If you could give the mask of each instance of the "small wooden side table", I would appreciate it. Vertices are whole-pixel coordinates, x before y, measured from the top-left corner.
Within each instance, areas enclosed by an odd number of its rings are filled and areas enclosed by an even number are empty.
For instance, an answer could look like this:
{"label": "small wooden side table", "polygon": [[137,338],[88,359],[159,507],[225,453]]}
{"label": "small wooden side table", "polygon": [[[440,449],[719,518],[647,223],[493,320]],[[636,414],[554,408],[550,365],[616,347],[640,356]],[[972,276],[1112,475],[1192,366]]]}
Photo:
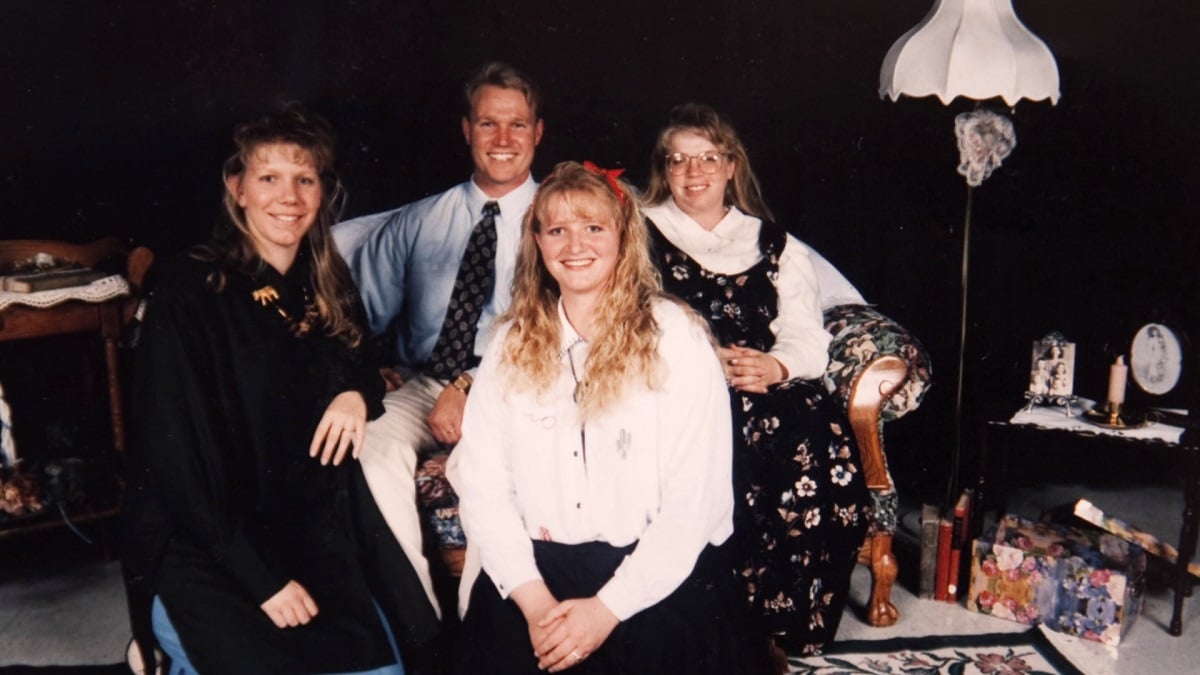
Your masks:
{"label": "small wooden side table", "polygon": [[1197,550],[1197,542],[1200,531],[1200,444],[1196,430],[1186,429],[1178,442],[1047,428],[1033,424],[992,421],[983,426],[977,492],[980,507],[972,515],[971,532],[978,537],[982,528],[982,512],[989,507],[995,507],[1001,516],[1007,504],[1008,474],[1008,452],[993,452],[993,446],[1014,447],[1019,440],[1042,441],[1039,446],[1059,448],[1055,452],[1071,452],[1073,448],[1084,448],[1093,455],[1116,452],[1140,452],[1176,465],[1184,479],[1182,521],[1173,581],[1174,604],[1169,633],[1178,637],[1182,632],[1182,614],[1184,599],[1192,593],[1193,581],[1187,568]]}
{"label": "small wooden side table", "polygon": [[[118,342],[122,326],[134,315],[146,273],[154,260],[150,249],[139,247],[127,252],[116,238],[106,238],[87,244],[74,244],[66,242],[45,240],[14,240],[0,241],[0,265],[28,259],[39,253],[45,253],[86,266],[93,266],[117,256],[125,257],[125,276],[131,287],[131,295],[94,303],[71,299],[49,307],[40,307],[12,304],[0,310],[0,342],[40,338],[55,335],[81,333],[97,333],[102,340],[106,369],[110,420],[115,451],[125,451],[125,430],[119,370]],[[12,528],[0,531],[0,537],[55,525],[44,521],[29,526]],[[77,518],[79,522],[107,516],[112,513],[84,514]]]}

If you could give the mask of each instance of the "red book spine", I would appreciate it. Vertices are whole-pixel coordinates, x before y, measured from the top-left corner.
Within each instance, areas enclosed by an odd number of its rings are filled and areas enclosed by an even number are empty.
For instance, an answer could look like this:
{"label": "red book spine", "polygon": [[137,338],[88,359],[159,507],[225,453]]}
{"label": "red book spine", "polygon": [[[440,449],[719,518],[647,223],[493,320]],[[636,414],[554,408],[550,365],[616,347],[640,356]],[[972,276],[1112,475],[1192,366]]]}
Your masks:
{"label": "red book spine", "polygon": [[968,519],[973,493],[972,489],[965,489],[960,495],[955,505],[952,527],[952,538],[949,556],[949,569],[947,577],[947,588],[946,593],[948,602],[956,602],[958,593],[959,581],[961,574],[961,556],[967,540]]}
{"label": "red book spine", "polygon": [[948,576],[945,602],[957,603],[958,584],[960,574],[961,558],[962,549],[956,547],[951,549],[949,556],[949,564],[950,568]]}
{"label": "red book spine", "polygon": [[950,556],[953,525],[949,519],[943,517],[939,522],[937,556],[937,569],[935,581],[935,589],[934,600],[947,601],[948,581],[950,569]]}

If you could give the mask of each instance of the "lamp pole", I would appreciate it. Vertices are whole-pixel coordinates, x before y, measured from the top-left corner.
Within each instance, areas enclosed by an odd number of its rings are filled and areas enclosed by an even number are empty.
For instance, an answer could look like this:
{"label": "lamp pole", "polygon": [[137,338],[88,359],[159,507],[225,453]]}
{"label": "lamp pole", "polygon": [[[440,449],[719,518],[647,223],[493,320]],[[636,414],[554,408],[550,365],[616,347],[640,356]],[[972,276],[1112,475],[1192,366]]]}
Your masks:
{"label": "lamp pole", "polygon": [[962,413],[965,373],[964,374],[968,320],[969,262],[970,251],[971,219],[974,187],[968,184],[965,211],[962,230],[960,324],[954,417],[954,448],[951,466],[951,475],[948,483],[947,504],[953,500],[957,491],[960,471],[963,429]]}

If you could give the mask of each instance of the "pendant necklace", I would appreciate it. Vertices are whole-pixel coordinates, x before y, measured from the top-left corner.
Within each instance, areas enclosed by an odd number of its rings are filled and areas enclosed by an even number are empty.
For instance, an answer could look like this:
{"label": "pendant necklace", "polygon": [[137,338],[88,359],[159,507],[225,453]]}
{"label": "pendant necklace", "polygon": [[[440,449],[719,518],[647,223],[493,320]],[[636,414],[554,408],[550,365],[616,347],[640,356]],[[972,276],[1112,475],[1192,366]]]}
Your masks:
{"label": "pendant necklace", "polygon": [[304,316],[298,320],[285,309],[280,301],[280,295],[274,287],[269,284],[251,292],[253,299],[266,309],[274,309],[277,314],[294,337],[301,338],[307,335],[319,317],[315,304],[311,300],[310,292],[306,284],[301,288],[304,301]]}

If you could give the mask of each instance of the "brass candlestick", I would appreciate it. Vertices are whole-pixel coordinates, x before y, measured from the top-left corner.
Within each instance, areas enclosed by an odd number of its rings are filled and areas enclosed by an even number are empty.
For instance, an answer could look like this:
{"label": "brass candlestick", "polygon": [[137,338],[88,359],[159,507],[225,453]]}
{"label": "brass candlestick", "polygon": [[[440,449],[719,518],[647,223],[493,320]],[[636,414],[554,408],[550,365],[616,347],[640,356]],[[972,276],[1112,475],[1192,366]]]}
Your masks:
{"label": "brass candlestick", "polygon": [[1098,406],[1093,409],[1086,410],[1082,418],[1088,422],[1104,428],[1121,431],[1135,429],[1146,426],[1149,422],[1145,413],[1134,408],[1129,408],[1120,403],[1109,401],[1102,406]]}
{"label": "brass candlestick", "polygon": [[1124,427],[1125,425],[1124,421],[1121,415],[1122,404],[1114,401],[1108,401],[1106,405],[1106,411],[1108,415],[1107,424],[1113,427]]}

